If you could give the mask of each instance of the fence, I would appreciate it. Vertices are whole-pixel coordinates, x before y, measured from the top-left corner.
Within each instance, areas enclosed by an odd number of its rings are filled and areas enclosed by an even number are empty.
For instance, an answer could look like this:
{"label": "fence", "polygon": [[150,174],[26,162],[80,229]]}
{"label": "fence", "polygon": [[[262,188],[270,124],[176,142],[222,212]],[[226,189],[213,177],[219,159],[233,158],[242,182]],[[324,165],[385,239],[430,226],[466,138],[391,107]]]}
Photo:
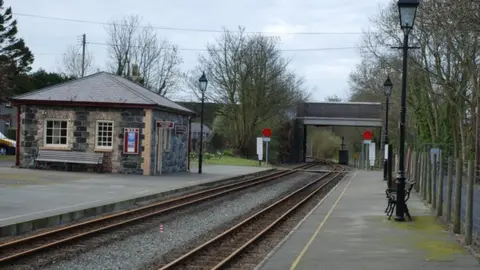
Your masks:
{"label": "fence", "polygon": [[464,235],[464,240],[466,245],[479,244],[480,226],[480,189],[474,184],[474,161],[457,159],[452,157],[444,157],[442,153],[431,155],[430,152],[411,152],[407,160],[408,166],[407,177],[416,181],[415,190],[419,195],[422,200],[424,200],[440,219],[448,225],[449,229],[455,233]]}

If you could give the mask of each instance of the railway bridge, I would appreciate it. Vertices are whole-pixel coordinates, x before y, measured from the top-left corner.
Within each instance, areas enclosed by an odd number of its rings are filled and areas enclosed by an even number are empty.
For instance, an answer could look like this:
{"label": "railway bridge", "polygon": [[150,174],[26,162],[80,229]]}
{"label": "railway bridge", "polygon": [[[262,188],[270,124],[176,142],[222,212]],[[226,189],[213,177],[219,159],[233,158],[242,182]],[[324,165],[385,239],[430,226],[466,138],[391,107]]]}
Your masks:
{"label": "railway bridge", "polygon": [[[382,127],[382,107],[381,103],[367,102],[321,102],[319,103],[301,103],[297,105],[294,123],[292,161],[297,162],[305,162],[307,150],[307,126],[339,126],[362,127]],[[348,151],[340,150],[340,163],[348,162]]]}

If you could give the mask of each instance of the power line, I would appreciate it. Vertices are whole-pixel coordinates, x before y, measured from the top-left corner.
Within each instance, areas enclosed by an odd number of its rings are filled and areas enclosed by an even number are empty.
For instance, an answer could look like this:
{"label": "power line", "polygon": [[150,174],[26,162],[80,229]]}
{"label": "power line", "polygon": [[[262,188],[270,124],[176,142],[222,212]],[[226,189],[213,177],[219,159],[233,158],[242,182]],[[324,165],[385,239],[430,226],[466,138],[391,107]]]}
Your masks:
{"label": "power line", "polygon": [[[274,34],[301,35],[357,35],[364,34],[361,32],[280,32],[258,31],[245,31],[245,33],[251,33]],[[111,23],[94,21],[75,19],[55,17],[38,15],[22,13],[14,13],[14,15],[19,16],[36,18],[53,20],[74,22],[79,23],[95,24],[100,25],[116,25],[113,23]],[[181,31],[196,32],[221,33],[225,32],[222,30],[207,29],[185,28],[172,27],[150,26],[140,26],[140,28],[151,28],[161,30]],[[229,31],[232,32],[240,32],[238,31]],[[117,24],[117,25],[122,26],[121,24]]]}
{"label": "power line", "polygon": [[[320,51],[341,50],[347,50],[365,48],[361,46],[354,46],[352,47],[333,47],[315,48],[295,49],[279,49],[279,51],[286,52],[299,52],[316,51]],[[189,48],[176,48],[176,50],[183,51],[210,51],[209,49]],[[110,46],[115,46],[115,44],[104,43],[96,42],[87,42],[87,44],[97,45]],[[135,48],[139,48],[141,47],[132,45],[131,47]],[[224,51],[222,50],[217,50],[220,51]]]}

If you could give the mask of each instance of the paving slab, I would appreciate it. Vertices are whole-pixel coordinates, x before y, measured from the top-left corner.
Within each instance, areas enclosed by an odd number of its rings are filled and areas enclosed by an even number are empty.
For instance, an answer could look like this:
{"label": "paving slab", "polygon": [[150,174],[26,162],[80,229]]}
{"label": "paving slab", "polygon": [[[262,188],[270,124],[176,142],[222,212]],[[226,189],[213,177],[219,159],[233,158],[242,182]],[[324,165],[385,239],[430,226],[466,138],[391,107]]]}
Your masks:
{"label": "paving slab", "polygon": [[401,222],[389,221],[384,213],[386,205],[385,190],[385,184],[381,179],[381,172],[361,171],[352,171],[329,195],[322,204],[317,207],[307,219],[293,231],[289,237],[271,253],[257,269],[269,270],[290,269],[304,269],[327,270],[338,269],[373,270],[436,269],[461,270],[480,269],[480,264],[465,248],[458,243],[453,235],[443,229],[436,219],[415,194],[409,199],[408,205],[414,221],[410,222]]}
{"label": "paving slab", "polygon": [[191,172],[174,173],[158,176],[144,176],[63,172],[8,168],[0,168],[0,227],[10,225],[83,209],[95,207],[169,191],[248,174],[264,171],[272,168],[214,165],[204,165],[202,174],[198,174],[196,168],[192,168]]}

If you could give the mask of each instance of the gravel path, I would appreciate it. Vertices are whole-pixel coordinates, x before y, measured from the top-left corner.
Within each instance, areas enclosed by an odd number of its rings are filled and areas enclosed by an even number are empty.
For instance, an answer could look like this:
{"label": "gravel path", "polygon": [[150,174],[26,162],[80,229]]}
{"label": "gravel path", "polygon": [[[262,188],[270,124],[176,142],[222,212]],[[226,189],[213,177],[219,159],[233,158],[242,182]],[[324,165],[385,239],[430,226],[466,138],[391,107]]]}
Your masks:
{"label": "gravel path", "polygon": [[[59,270],[90,269],[88,270],[100,269],[104,270],[111,269],[135,269],[142,268],[150,262],[157,259],[170,250],[184,246],[196,238],[224,224],[229,222],[256,207],[286,193],[296,186],[302,185],[316,178],[319,174],[303,173],[294,177],[280,181],[272,185],[258,186],[226,198],[220,198],[203,205],[184,210],[162,218],[156,218],[149,223],[124,229],[118,232],[118,236],[112,241],[97,248],[88,248],[88,252],[81,253],[67,261],[60,261],[54,265],[42,266],[41,269]],[[162,223],[164,227],[164,232],[160,232],[159,227]]]}

